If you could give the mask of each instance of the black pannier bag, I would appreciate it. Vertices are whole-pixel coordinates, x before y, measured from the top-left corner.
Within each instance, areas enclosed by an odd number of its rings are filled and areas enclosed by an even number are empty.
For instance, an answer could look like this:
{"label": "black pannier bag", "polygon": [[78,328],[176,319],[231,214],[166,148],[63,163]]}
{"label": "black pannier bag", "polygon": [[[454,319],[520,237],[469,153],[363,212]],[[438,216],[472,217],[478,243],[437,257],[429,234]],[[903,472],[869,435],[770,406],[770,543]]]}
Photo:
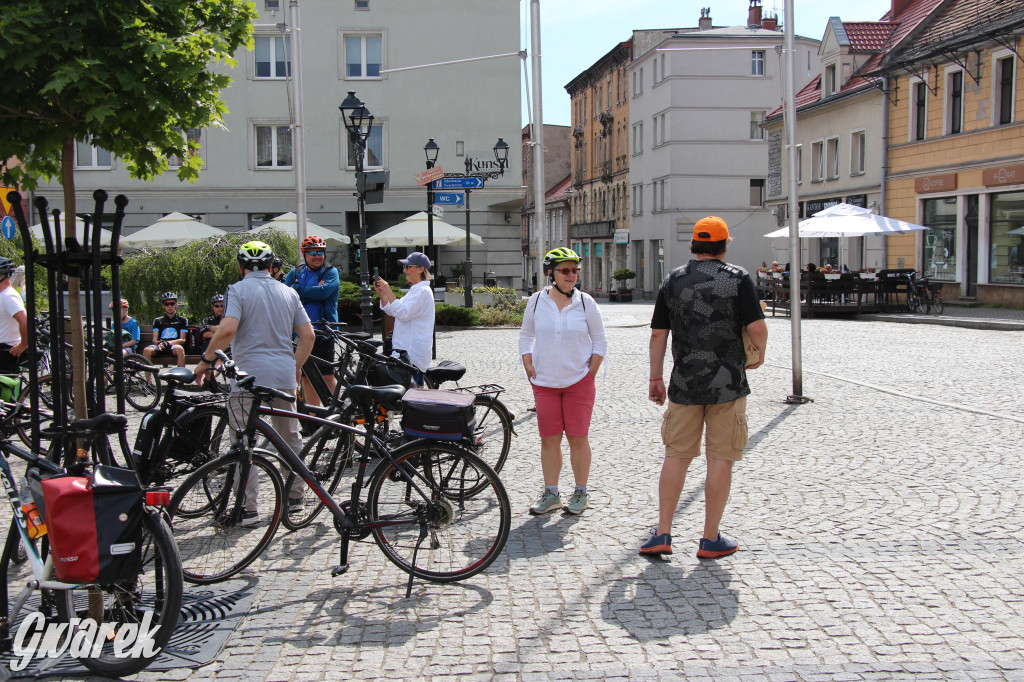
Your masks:
{"label": "black pannier bag", "polygon": [[135,579],[141,569],[142,516],[144,512],[144,491],[136,474],[131,470],[108,466],[96,466],[91,477],[75,476],[57,476],[42,480],[42,489],[45,500],[45,517],[56,576],[60,581],[74,583],[108,583]]}
{"label": "black pannier bag", "polygon": [[402,420],[403,431],[409,436],[439,440],[455,441],[472,438],[476,427],[475,417],[474,394],[442,390],[420,389],[409,389],[403,397]]}

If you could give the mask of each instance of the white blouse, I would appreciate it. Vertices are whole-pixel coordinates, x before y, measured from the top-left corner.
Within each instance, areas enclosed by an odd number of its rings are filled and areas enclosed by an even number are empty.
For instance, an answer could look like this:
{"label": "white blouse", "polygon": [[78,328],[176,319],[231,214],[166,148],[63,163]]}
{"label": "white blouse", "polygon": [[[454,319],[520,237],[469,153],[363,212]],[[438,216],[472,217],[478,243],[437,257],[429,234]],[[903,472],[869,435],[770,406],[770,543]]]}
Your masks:
{"label": "white blouse", "polygon": [[574,289],[571,302],[560,311],[549,294],[550,286],[529,298],[524,315],[519,340],[520,356],[531,354],[536,377],[531,380],[535,385],[556,388],[568,387],[579,381],[588,373],[591,355],[606,356],[607,344],[603,322],[596,302],[590,295]]}

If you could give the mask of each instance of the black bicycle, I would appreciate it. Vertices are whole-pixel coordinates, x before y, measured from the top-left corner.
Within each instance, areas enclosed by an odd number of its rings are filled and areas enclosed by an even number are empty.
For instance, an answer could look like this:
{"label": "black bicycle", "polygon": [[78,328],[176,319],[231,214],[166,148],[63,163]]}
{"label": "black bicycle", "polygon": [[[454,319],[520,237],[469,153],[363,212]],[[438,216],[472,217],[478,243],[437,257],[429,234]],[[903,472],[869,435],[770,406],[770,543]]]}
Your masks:
{"label": "black bicycle", "polygon": [[[284,512],[284,485],[273,459],[295,472],[329,511],[341,536],[340,562],[331,575],[338,575],[347,571],[349,542],[372,537],[386,557],[409,575],[408,595],[415,576],[435,583],[464,580],[487,568],[503,550],[511,524],[510,502],[498,475],[477,456],[456,445],[439,441],[417,440],[393,449],[374,434],[377,405],[398,402],[406,390],[401,386],[349,386],[346,395],[364,417],[364,427],[262,406],[273,399],[295,400],[291,394],[255,385],[254,378],[238,371],[224,355],[226,373],[235,378],[236,390],[229,398],[229,422],[239,437],[226,455],[197,469],[174,493],[170,506],[175,537],[181,554],[185,580],[203,585],[227,579],[255,561],[271,542]],[[266,413],[315,421],[322,427],[358,437],[363,444],[354,471],[349,499],[339,503],[260,414]],[[258,437],[266,438],[275,450],[253,452]],[[373,457],[380,458],[371,472],[369,464]]]}

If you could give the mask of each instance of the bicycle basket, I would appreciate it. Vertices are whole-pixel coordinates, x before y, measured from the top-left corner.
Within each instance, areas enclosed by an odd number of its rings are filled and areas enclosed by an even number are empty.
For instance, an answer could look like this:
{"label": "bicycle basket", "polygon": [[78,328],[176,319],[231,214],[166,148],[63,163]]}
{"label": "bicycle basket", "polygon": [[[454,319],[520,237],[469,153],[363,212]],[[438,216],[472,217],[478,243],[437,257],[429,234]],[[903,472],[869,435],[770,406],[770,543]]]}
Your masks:
{"label": "bicycle basket", "polygon": [[250,414],[253,407],[254,400],[254,396],[250,393],[236,389],[232,380],[231,391],[228,396],[227,403],[227,411],[229,424],[233,430],[240,433],[245,431]]}

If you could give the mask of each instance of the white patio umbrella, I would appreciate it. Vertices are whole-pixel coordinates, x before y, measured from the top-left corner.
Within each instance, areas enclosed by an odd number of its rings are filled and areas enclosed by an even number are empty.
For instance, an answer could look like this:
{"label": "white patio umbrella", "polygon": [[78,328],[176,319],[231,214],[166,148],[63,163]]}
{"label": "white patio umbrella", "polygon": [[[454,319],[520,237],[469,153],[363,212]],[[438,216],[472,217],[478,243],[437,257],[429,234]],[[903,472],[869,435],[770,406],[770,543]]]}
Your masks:
{"label": "white patio umbrella", "polygon": [[[84,221],[81,217],[76,216],[75,227],[75,235],[80,244],[83,241]],[[43,241],[43,230],[42,223],[30,226],[29,230],[33,238]],[[103,245],[109,245],[112,233],[105,229],[101,228],[100,237]],[[63,214],[61,217],[61,229],[62,237],[66,235],[67,227]],[[49,222],[51,235],[54,235],[54,222],[51,215]],[[92,242],[94,226],[90,226],[89,236],[90,244]]]}
{"label": "white patio umbrella", "polygon": [[[287,212],[256,228],[252,231],[257,232],[265,230],[274,230],[295,236],[297,235],[297,215],[293,212]],[[322,237],[328,244],[351,244],[351,239],[347,236],[320,226],[308,220],[306,220],[306,235],[316,235]]]}
{"label": "white patio umbrella", "polygon": [[225,234],[225,231],[197,221],[190,217],[179,212],[172,212],[151,225],[121,239],[121,244],[128,248],[138,249],[145,248],[175,248],[197,240],[204,239]]}
{"label": "white patio umbrella", "polygon": [[[427,223],[427,213],[419,212],[407,218],[400,223],[385,230],[367,239],[367,248],[392,247],[424,246],[428,244]],[[466,233],[464,228],[459,228],[434,218],[433,223],[433,245],[452,245],[465,244]],[[470,243],[476,245],[483,245],[483,240],[477,235],[470,232]]]}
{"label": "white patio umbrella", "polygon": [[1009,236],[1010,235],[1020,235],[1024,236],[1024,226],[1008,231]]}

